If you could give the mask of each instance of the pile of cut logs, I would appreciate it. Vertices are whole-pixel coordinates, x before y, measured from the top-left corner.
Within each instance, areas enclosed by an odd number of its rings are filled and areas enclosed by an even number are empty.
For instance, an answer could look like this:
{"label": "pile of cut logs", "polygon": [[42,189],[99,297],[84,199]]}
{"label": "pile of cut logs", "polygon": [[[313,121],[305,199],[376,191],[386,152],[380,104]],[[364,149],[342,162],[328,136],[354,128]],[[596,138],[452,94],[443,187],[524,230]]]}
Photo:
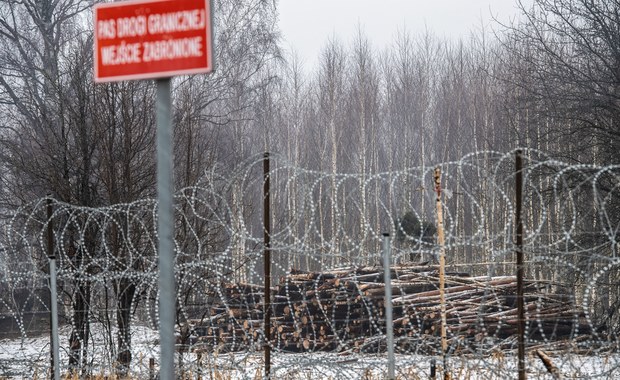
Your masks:
{"label": "pile of cut logs", "polygon": [[[385,349],[385,288],[383,267],[363,267],[336,269],[324,272],[306,272],[291,270],[271,292],[272,309],[270,345],[276,349],[291,352],[316,351],[342,351],[375,352]],[[448,272],[445,278],[445,292],[447,331],[451,344],[478,343],[487,338],[504,339],[517,333],[516,278],[512,276],[492,277],[471,277],[464,273]],[[180,331],[179,346],[199,351],[218,351],[261,350],[264,344],[263,286],[231,283],[214,286],[210,292],[213,305],[205,318],[190,320]],[[396,342],[399,350],[420,352],[422,346],[435,342],[440,333],[441,319],[438,267],[425,265],[391,266],[392,301]],[[586,334],[591,331],[580,309],[561,287],[539,281],[525,280],[525,304],[528,340],[557,340],[576,334]]]}

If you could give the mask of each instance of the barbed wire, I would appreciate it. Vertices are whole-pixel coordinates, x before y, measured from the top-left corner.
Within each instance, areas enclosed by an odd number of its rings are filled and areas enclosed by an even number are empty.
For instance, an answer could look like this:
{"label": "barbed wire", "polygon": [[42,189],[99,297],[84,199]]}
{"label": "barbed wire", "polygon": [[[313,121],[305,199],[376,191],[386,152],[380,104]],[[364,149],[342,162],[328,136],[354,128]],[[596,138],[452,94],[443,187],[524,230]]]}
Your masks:
{"label": "barbed wire", "polygon": [[[335,173],[301,168],[279,155],[270,155],[271,246],[272,310],[270,347],[274,351],[272,373],[278,378],[383,378],[386,373],[386,328],[381,248],[385,233],[390,234],[393,259],[391,270],[398,375],[404,378],[427,377],[434,359],[442,355],[439,337],[440,311],[433,170],[441,168],[447,270],[446,299],[449,357],[447,370],[459,378],[500,378],[516,374],[516,286],[514,257],[515,203],[515,153],[484,151],[470,154],[455,162],[376,173]],[[156,374],[158,353],[157,202],[151,199],[99,208],[78,207],[45,197],[23,206],[5,223],[0,244],[0,340],[0,377],[25,377],[49,372],[49,317],[50,309],[48,255],[56,256],[61,326],[61,369],[91,374],[119,371],[141,379]],[[524,150],[523,190],[524,251],[526,258],[525,306],[528,371],[537,376],[612,378],[620,375],[618,347],[620,328],[620,277],[617,236],[620,225],[620,165],[598,166],[561,162],[535,150]],[[255,156],[233,172],[215,166],[193,185],[175,192],[175,272],[177,287],[178,372],[195,378],[224,373],[231,378],[261,378],[265,340],[263,270],[263,156]]]}

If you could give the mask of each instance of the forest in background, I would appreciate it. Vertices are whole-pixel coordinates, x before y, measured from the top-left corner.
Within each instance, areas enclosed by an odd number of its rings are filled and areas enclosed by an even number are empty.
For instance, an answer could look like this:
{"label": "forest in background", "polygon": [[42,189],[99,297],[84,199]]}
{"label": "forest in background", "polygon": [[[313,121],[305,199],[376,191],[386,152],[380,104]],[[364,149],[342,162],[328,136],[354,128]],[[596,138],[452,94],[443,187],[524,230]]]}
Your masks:
{"label": "forest in background", "polygon": [[[193,184],[202,173],[217,163],[233,170],[251,155],[266,151],[281,153],[300,167],[335,173],[374,173],[450,161],[479,150],[507,151],[517,146],[539,149],[569,162],[603,164],[618,163],[620,55],[619,5],[618,1],[560,1],[538,0],[511,25],[493,25],[493,30],[475,31],[457,41],[440,39],[430,31],[419,36],[401,30],[390,46],[372,46],[361,28],[348,47],[336,39],[326,40],[316,68],[304,69],[298,59],[283,52],[277,24],[277,3],[259,0],[215,1],[215,38],[217,70],[213,74],[174,78],[175,189]],[[94,207],[127,202],[154,195],[154,85],[150,80],[94,85],[92,69],[92,3],[78,0],[6,1],[0,2],[0,111],[3,119],[0,128],[1,211],[5,215],[27,201],[49,194],[71,204]]]}
{"label": "forest in background", "polygon": [[[335,38],[325,42],[316,67],[308,68],[283,50],[279,32],[277,2],[258,0],[216,0],[214,4],[216,72],[206,75],[178,77],[173,79],[174,189],[181,190],[211,179],[206,173],[243,173],[248,159],[267,151],[280,156],[296,167],[327,174],[317,187],[319,240],[330,242],[321,249],[351,252],[356,248],[364,261],[377,247],[362,247],[365,224],[379,223],[379,201],[367,198],[359,185],[375,174],[417,168],[424,169],[480,151],[508,152],[517,147],[535,149],[569,164],[610,165],[620,163],[620,1],[537,0],[511,25],[495,25],[492,30],[475,32],[457,41],[440,39],[430,31],[420,35],[400,31],[389,46],[372,46],[361,28],[347,46]],[[0,0],[0,223],[6,224],[21,207],[48,194],[57,201],[88,210],[156,198],[154,82],[148,80],[94,85],[92,69],[92,2],[78,0]],[[617,256],[615,243],[620,203],[613,174],[596,179],[600,199],[592,199],[592,188],[577,173],[561,187],[573,199],[578,233],[562,249],[596,254],[608,258]],[[115,270],[144,270],[122,243],[131,240],[132,248],[146,245],[147,234],[132,236],[128,217],[119,221],[111,231],[98,231],[95,224],[78,225],[67,212],[62,251],[70,257],[64,269],[81,274],[101,270],[85,260],[101,250],[115,261]],[[245,240],[229,241],[222,227],[203,220],[181,220],[176,231],[178,261],[200,260],[229,246],[234,267],[241,268],[252,249]],[[247,182],[221,183],[221,201],[229,205],[233,231],[252,220],[255,234],[261,232],[261,192],[248,193]],[[404,206],[389,211],[405,220],[412,208],[419,214],[413,225],[425,225],[433,216],[432,194],[417,196],[429,184],[405,184],[391,195],[400,200],[388,204]],[[90,284],[78,277],[64,284],[77,333],[73,341],[88,341],[88,310],[92,296]],[[131,278],[113,279],[110,301],[116,305],[120,330],[119,356],[128,337],[131,306],[141,299]],[[616,274],[602,278],[596,305],[598,322],[618,325],[618,312],[620,285]],[[567,220],[561,205],[548,204],[548,215],[535,208],[526,209],[529,225],[545,216],[546,245]],[[483,196],[480,207],[493,215],[484,230],[491,238],[511,223],[509,209]],[[279,220],[285,220],[287,211],[296,214],[297,195],[306,192],[303,181],[287,183],[276,203]],[[475,214],[455,197],[447,206],[454,210],[455,235],[475,232],[467,222]],[[461,263],[487,262],[492,252],[461,251],[456,256]],[[577,269],[565,278],[578,288],[591,279]],[[551,184],[542,173],[536,187],[540,194],[548,194]],[[484,193],[485,178],[469,173],[478,180],[468,191]],[[356,173],[353,187],[341,186],[342,173]],[[135,213],[147,226],[153,216],[148,207]],[[534,268],[537,277],[568,275]],[[576,268],[591,266],[593,262],[575,255]],[[347,201],[356,208],[349,219],[336,213],[348,209]],[[554,194],[540,201],[560,202],[561,194]],[[200,298],[188,284],[188,301]],[[601,225],[600,202],[604,204],[605,225]],[[344,242],[339,234],[344,231],[351,239]],[[208,182],[215,194],[220,184]],[[1,263],[6,269],[19,264],[15,263]],[[488,170],[496,163],[489,155]],[[605,267],[604,259],[593,266]]]}

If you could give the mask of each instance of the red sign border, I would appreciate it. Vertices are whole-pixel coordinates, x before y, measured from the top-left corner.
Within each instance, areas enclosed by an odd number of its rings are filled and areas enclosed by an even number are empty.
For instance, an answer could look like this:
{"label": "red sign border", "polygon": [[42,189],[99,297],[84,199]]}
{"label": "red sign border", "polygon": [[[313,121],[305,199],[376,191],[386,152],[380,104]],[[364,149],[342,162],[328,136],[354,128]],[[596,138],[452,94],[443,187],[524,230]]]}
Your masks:
{"label": "red sign border", "polygon": [[102,8],[107,8],[128,6],[165,2],[175,0],[128,0],[126,1],[95,4],[93,8],[94,38],[93,44],[94,54],[93,58],[94,68],[94,83],[104,83],[128,80],[154,79],[167,78],[179,75],[204,74],[212,72],[214,68],[213,51],[213,25],[212,0],[202,0],[208,15],[207,19],[209,23],[207,27],[207,49],[205,56],[206,63],[205,67],[182,70],[159,71],[150,73],[122,75],[99,77],[98,62],[98,45],[97,30],[98,10]]}

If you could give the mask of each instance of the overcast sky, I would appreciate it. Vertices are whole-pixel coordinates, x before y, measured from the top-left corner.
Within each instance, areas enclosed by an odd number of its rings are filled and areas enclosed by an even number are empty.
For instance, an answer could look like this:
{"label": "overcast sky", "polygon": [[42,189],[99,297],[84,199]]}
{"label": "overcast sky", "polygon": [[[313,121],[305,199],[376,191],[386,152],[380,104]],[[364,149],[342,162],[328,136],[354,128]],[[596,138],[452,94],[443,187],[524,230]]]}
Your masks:
{"label": "overcast sky", "polygon": [[356,31],[358,25],[361,25],[366,34],[370,39],[373,47],[380,50],[390,43],[397,31],[404,28],[413,33],[423,32],[427,28],[437,35],[455,39],[462,36],[467,37],[474,28],[480,28],[481,24],[491,25],[493,16],[502,21],[515,17],[517,10],[515,0],[279,0],[280,26],[284,39],[284,45],[286,49],[294,48],[303,60],[307,69],[312,69],[316,64],[319,52],[329,37],[335,35],[345,44],[349,42]]}

